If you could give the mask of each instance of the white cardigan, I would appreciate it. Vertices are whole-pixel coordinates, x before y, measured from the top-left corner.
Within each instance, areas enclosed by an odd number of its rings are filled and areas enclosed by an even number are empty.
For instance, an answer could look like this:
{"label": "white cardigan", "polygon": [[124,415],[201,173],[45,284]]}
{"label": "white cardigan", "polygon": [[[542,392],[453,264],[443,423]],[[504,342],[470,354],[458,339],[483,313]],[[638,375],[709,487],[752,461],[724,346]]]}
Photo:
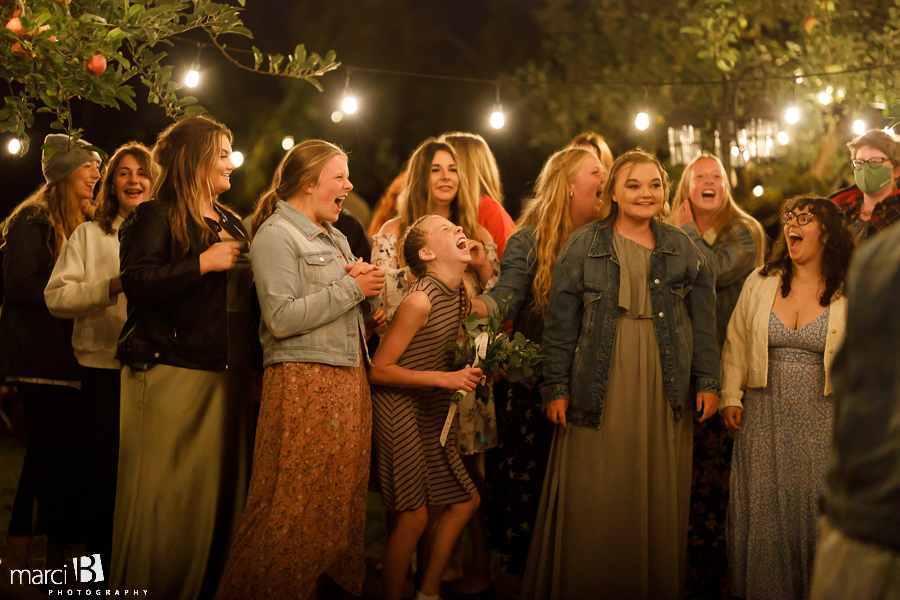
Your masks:
{"label": "white cardigan", "polygon": [[[126,302],[124,297],[109,300],[109,287],[111,279],[119,275],[119,243],[117,233],[107,234],[94,222],[86,222],[77,227],[62,249],[44,293],[45,302],[53,316],[75,320],[72,341],[76,358],[82,366],[107,369],[120,369],[119,363],[114,357],[119,336],[126,319]],[[118,216],[112,224],[116,231],[124,219]]]}
{"label": "white cardigan", "polygon": [[[780,273],[764,277],[759,276],[760,267],[748,276],[728,326],[726,341],[722,352],[721,367],[722,391],[720,409],[731,406],[742,407],[741,397],[747,388],[763,388],[767,385],[768,363],[768,328],[771,311],[781,283]],[[846,296],[831,299],[824,358],[825,374],[825,396],[832,394],[831,368],[836,352],[842,341],[845,333],[847,306]]]}

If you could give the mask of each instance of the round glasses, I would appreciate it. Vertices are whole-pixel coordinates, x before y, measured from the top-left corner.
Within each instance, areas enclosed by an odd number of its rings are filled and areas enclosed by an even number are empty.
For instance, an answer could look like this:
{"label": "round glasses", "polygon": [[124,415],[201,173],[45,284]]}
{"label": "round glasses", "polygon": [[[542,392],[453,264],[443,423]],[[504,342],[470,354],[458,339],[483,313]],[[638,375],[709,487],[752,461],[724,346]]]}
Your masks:
{"label": "round glasses", "polygon": [[814,219],[815,215],[809,212],[801,213],[786,212],[781,215],[781,222],[786,225],[795,219],[799,226],[804,226]]}

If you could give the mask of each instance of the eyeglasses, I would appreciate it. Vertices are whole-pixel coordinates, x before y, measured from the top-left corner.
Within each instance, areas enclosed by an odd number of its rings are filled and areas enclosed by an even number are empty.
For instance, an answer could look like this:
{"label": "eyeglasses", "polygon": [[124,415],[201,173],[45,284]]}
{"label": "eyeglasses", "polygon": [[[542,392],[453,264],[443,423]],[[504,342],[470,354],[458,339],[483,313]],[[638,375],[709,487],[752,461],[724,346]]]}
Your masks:
{"label": "eyeglasses", "polygon": [[850,161],[853,168],[857,170],[861,170],[867,163],[873,166],[880,166],[884,164],[884,162],[890,162],[890,159],[885,157],[874,157],[867,160],[853,159]]}
{"label": "eyeglasses", "polygon": [[781,222],[786,225],[795,219],[799,226],[803,226],[807,224],[816,217],[815,215],[809,212],[796,214],[792,212],[786,212],[781,215]]}

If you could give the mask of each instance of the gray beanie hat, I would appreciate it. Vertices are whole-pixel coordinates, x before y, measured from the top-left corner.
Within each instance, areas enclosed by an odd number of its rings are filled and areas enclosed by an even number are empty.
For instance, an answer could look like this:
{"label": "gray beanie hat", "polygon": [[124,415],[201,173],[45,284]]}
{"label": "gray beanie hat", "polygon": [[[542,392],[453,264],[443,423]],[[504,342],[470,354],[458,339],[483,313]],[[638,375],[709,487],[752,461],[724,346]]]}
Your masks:
{"label": "gray beanie hat", "polygon": [[48,134],[45,139],[45,144],[51,144],[56,148],[49,157],[47,149],[42,150],[42,168],[44,176],[48,185],[53,185],[70,174],[78,167],[86,162],[93,161],[102,162],[100,155],[96,152],[88,149],[89,143],[80,138],[73,147],[71,136],[63,134]]}

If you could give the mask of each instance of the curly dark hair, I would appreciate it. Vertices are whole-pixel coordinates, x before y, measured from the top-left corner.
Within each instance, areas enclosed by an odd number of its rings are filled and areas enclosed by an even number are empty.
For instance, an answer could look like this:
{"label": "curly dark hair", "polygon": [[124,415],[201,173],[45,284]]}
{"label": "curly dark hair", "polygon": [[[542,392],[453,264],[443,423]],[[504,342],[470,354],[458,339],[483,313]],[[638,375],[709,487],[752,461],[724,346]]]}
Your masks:
{"label": "curly dark hair", "polygon": [[[799,209],[813,213],[820,225],[820,235],[819,239],[823,246],[821,265],[822,274],[825,280],[825,289],[820,298],[820,304],[826,308],[833,299],[843,293],[846,275],[855,246],[852,235],[845,225],[843,211],[830,201],[819,196],[808,195],[791,198],[785,202],[779,215]],[[783,227],[780,234],[759,274],[763,277],[778,273],[782,274],[781,297],[786,297],[790,294],[793,274],[793,262],[789,254]]]}

